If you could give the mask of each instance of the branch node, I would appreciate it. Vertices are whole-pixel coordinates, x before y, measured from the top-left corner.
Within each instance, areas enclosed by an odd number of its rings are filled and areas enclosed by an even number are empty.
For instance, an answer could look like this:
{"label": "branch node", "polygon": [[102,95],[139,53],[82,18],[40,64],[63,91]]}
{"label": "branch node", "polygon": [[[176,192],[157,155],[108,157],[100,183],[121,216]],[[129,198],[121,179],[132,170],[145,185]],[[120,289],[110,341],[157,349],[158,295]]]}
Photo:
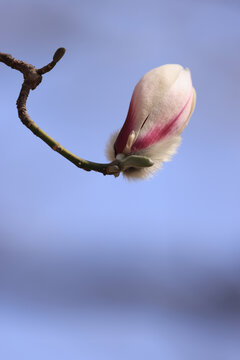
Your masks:
{"label": "branch node", "polygon": [[62,151],[62,147],[58,144],[56,144],[52,146],[52,148],[54,151],[58,151],[58,152]]}
{"label": "branch node", "polygon": [[113,174],[115,177],[115,174],[118,174],[117,176],[119,175],[120,171],[121,171],[119,167],[119,165],[115,164],[109,164],[111,165],[107,166],[106,170],[106,174]]}
{"label": "branch node", "polygon": [[26,126],[30,129],[33,124],[34,126],[34,122],[31,120],[27,120],[26,122]]}
{"label": "branch node", "polygon": [[42,76],[39,74],[38,73],[36,68],[32,66],[31,68],[29,65],[29,70],[28,72],[24,72],[24,81],[27,86],[32,90],[33,90],[40,84],[42,80]]}

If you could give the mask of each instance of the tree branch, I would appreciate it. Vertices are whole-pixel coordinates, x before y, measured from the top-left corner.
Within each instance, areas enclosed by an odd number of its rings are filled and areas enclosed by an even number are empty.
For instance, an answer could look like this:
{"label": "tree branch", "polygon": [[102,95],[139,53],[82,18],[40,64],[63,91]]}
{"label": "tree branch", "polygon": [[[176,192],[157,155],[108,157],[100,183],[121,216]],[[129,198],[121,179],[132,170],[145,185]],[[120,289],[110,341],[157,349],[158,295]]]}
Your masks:
{"label": "tree branch", "polygon": [[26,104],[30,91],[35,89],[42,81],[42,75],[52,70],[60,59],[65,55],[65,48],[59,48],[55,53],[51,62],[47,65],[39,69],[36,68],[32,65],[14,58],[11,55],[0,52],[0,62],[2,62],[8,66],[19,71],[23,74],[24,80],[17,102],[18,115],[23,124],[37,136],[43,140],[50,147],[78,167],[84,170],[89,171],[93,170],[101,173],[105,175],[114,175],[115,177],[119,176],[120,172],[129,167],[148,167],[153,165],[153,163],[148,157],[135,156],[133,155],[128,157],[123,160],[116,160],[110,163],[105,164],[88,161],[73,154],[62,146],[41,129],[36,124],[29,116],[26,108]]}

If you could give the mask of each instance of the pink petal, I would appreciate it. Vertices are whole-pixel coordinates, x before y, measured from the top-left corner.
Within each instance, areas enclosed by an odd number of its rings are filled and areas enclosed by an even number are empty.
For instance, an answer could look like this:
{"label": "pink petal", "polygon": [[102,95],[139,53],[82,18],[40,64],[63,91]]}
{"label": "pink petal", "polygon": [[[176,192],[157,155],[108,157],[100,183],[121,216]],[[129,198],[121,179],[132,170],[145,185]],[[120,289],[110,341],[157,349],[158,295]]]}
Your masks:
{"label": "pink petal", "polygon": [[177,115],[164,125],[162,125],[160,121],[155,127],[151,128],[147,134],[142,137],[138,137],[134,144],[133,145],[131,150],[134,152],[145,148],[150,146],[168,136],[178,131],[183,125],[181,120],[186,118],[186,116],[182,116],[180,115],[185,115],[184,112],[185,112],[189,113],[193,94],[193,90],[186,103],[179,113]]}
{"label": "pink petal", "polygon": [[115,154],[124,153],[128,154],[145,148],[159,141],[168,135],[181,129],[186,121],[190,112],[192,95],[192,85],[190,72],[179,65],[175,65],[169,64],[152,70],[143,76],[143,77],[136,86],[133,93],[128,112],[127,117],[123,126],[119,133],[114,145]]}
{"label": "pink petal", "polygon": [[134,104],[134,95],[131,100],[128,112],[127,117],[123,126],[120,132],[119,133],[115,143],[114,146],[116,154],[122,153],[125,147],[129,136],[131,132],[134,128],[135,107]]}

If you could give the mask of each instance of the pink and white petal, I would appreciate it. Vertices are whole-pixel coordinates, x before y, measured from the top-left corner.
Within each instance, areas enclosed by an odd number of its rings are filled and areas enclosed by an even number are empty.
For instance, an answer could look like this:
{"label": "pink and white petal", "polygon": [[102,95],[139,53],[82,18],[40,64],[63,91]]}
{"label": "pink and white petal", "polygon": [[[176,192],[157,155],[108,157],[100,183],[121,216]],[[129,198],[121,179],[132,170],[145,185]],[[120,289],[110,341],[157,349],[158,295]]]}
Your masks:
{"label": "pink and white petal", "polygon": [[116,154],[123,153],[124,150],[128,140],[130,133],[134,130],[135,112],[135,108],[134,93],[133,95],[130,104],[128,112],[127,117],[124,124],[119,133],[116,139],[114,146],[116,153]]}
{"label": "pink and white petal", "polygon": [[137,135],[142,127],[146,119],[156,106],[165,96],[166,91],[168,91],[176,81],[184,70],[181,65],[173,64],[167,64],[152,70],[145,74],[135,87],[132,97],[126,120],[115,143],[115,147],[116,153],[123,153],[130,133],[134,130]]}
{"label": "pink and white petal", "polygon": [[137,138],[132,147],[132,152],[148,147],[164,138],[173,134],[177,134],[189,118],[189,115],[191,111],[193,95],[193,91],[190,73],[187,69],[180,72],[180,73],[176,81],[163,97],[152,110],[147,120],[141,128]]}

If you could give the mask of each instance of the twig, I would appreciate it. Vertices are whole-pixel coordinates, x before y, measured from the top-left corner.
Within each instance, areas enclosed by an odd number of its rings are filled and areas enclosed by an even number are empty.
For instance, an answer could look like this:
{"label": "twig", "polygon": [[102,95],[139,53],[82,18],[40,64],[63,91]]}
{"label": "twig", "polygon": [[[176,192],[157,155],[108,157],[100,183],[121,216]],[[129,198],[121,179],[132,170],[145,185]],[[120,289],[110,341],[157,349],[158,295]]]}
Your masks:
{"label": "twig", "polygon": [[148,167],[153,165],[152,161],[146,157],[132,156],[127,157],[127,161],[116,160],[110,163],[105,164],[88,161],[73,154],[62,146],[41,129],[36,124],[29,116],[26,108],[26,104],[30,90],[34,90],[42,81],[42,75],[52,70],[60,59],[65,55],[65,48],[59,48],[55,53],[51,62],[47,65],[39,69],[36,68],[32,65],[14,58],[11,55],[0,52],[0,62],[2,62],[8,66],[19,71],[23,74],[24,80],[17,102],[18,115],[23,124],[37,136],[43,140],[50,147],[78,167],[87,171],[91,171],[91,170],[99,172],[105,175],[114,175],[115,177],[119,176],[120,172],[131,166],[144,167]]}

